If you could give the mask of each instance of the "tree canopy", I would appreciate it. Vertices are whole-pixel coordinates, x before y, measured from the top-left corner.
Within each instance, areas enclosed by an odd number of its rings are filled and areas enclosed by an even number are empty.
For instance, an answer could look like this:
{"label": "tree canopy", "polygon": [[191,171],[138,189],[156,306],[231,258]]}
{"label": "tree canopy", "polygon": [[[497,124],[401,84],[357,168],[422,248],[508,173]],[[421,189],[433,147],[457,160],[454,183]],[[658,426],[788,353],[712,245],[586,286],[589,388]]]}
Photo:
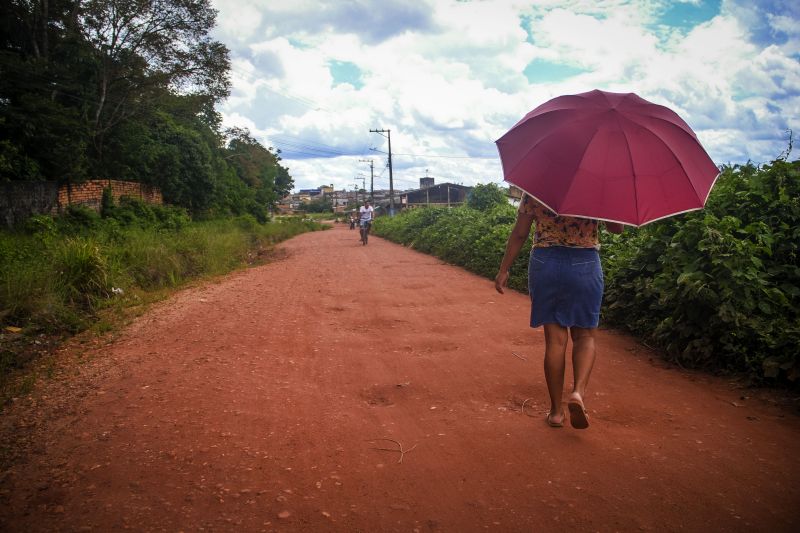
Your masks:
{"label": "tree canopy", "polygon": [[500,187],[493,183],[486,184],[477,184],[470,192],[467,199],[467,205],[472,208],[483,211],[488,210],[497,205],[507,204],[506,195]]}
{"label": "tree canopy", "polygon": [[55,180],[61,182],[78,182],[95,178],[139,181],[161,187],[166,201],[183,206],[196,213],[250,213],[260,218],[294,185],[278,154],[258,143],[246,130],[223,131],[215,105],[228,96],[230,87],[228,48],[211,37],[217,14],[209,0],[11,0],[0,5],[0,180]]}

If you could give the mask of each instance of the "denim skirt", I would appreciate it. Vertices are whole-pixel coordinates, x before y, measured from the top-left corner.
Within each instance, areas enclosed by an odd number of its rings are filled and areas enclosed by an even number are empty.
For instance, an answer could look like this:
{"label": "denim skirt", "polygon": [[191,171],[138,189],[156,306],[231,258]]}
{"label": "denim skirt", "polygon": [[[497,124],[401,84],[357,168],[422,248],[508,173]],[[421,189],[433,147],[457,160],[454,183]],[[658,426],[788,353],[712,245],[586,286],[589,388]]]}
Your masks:
{"label": "denim skirt", "polygon": [[528,274],[528,285],[531,302],[531,327],[537,327],[544,324],[555,323],[565,327],[596,328],[598,324],[604,287],[604,281],[598,250],[591,248],[574,248],[558,246],[534,248],[530,256]]}

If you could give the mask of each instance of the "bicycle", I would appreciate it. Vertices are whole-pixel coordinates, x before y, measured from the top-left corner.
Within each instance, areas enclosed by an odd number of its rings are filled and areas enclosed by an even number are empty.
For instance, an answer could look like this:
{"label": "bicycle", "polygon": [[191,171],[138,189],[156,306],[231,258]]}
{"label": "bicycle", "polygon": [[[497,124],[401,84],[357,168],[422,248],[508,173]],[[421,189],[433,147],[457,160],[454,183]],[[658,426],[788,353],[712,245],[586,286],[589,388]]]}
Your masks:
{"label": "bicycle", "polygon": [[371,221],[365,221],[360,224],[360,232],[361,240],[363,245],[367,245],[368,240],[368,236],[371,226]]}

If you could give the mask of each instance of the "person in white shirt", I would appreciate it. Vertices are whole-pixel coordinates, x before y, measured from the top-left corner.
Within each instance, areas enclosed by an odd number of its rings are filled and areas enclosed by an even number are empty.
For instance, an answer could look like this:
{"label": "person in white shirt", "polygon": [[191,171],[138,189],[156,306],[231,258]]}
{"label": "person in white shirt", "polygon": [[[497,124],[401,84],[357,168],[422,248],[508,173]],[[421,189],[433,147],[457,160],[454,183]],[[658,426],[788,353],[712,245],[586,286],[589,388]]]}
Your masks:
{"label": "person in white shirt", "polygon": [[374,209],[370,204],[369,200],[365,200],[364,205],[360,207],[359,211],[360,215],[359,223],[361,231],[360,230],[362,243],[366,244],[368,235],[374,216]]}

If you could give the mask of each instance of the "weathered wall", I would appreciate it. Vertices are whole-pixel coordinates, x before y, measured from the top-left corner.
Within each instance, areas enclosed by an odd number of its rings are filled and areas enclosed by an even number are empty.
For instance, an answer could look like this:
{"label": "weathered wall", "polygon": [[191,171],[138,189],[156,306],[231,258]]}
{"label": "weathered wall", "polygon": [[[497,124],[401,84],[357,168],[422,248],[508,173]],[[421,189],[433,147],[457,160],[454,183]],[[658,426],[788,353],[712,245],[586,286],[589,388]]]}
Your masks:
{"label": "weathered wall", "polygon": [[57,182],[2,182],[0,186],[0,222],[9,227],[35,214],[56,212],[58,208],[59,194]]}
{"label": "weathered wall", "polygon": [[35,214],[55,214],[63,211],[68,205],[75,204],[83,205],[99,211],[104,189],[110,186],[114,200],[118,201],[121,196],[126,196],[139,198],[149,203],[162,204],[163,198],[159,188],[139,183],[111,180],[93,180],[78,184],[65,184],[60,186],[55,182],[12,182],[0,183],[0,222],[10,227]]}

